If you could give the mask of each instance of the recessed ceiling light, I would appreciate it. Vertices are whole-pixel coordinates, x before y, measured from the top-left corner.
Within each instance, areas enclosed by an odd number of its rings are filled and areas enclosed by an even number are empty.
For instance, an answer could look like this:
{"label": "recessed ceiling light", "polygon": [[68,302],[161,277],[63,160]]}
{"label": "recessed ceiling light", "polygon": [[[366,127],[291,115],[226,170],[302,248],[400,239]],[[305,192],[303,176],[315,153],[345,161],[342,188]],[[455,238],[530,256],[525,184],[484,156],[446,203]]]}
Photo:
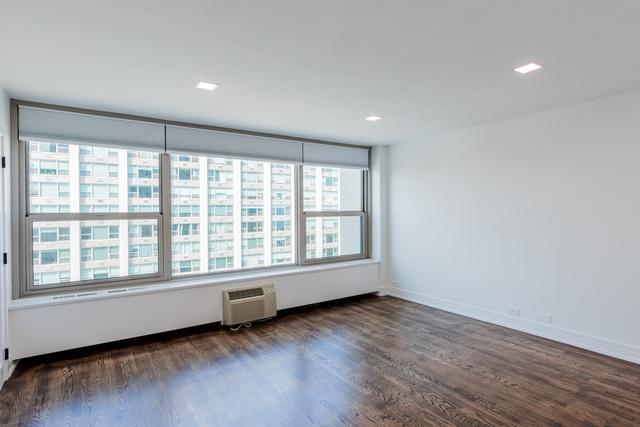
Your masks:
{"label": "recessed ceiling light", "polygon": [[513,70],[519,73],[524,74],[543,68],[543,65],[535,63],[530,63],[516,68]]}
{"label": "recessed ceiling light", "polygon": [[374,122],[382,119],[382,117],[381,116],[373,115],[368,117],[365,120],[372,122]]}
{"label": "recessed ceiling light", "polygon": [[196,87],[196,88],[206,90],[212,91],[216,89],[218,86],[218,84],[207,82],[199,81]]}

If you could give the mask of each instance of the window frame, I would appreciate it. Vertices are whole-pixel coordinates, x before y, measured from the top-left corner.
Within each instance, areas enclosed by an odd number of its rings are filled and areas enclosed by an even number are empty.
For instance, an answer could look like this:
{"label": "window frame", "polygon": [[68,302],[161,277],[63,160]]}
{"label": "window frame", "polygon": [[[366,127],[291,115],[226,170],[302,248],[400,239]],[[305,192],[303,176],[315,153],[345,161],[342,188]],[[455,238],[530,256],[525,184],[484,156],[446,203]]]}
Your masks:
{"label": "window frame", "polygon": [[[297,183],[297,203],[296,203],[298,223],[297,227],[298,233],[298,255],[299,265],[313,265],[356,260],[369,258],[370,248],[369,201],[370,175],[369,168],[361,171],[362,181],[361,179],[362,191],[361,210],[315,211],[304,209],[304,164],[298,166]],[[325,257],[307,258],[307,247],[306,223],[308,218],[323,218],[325,217],[359,217],[361,230],[360,253]],[[371,150],[369,150],[369,167],[371,164]],[[316,242],[319,240],[316,235]]]}
{"label": "window frame", "polygon": [[[11,204],[11,230],[13,255],[11,259],[13,294],[14,298],[72,293],[83,293],[112,288],[175,281],[181,281],[209,276],[244,274],[258,271],[293,268],[301,266],[333,263],[369,258],[371,253],[370,205],[370,185],[371,147],[358,147],[368,149],[368,168],[362,170],[362,209],[355,211],[304,211],[304,163],[287,163],[293,166],[292,195],[295,199],[291,213],[291,228],[296,232],[290,237],[296,246],[291,263],[243,268],[172,276],[172,233],[171,154],[167,152],[157,152],[159,157],[159,210],[155,212],[112,212],[44,213],[30,212],[30,165],[28,141],[20,141],[18,137],[18,109],[19,105],[113,117],[159,123],[208,128],[215,130],[225,129],[187,123],[169,122],[151,118],[53,105],[11,99],[10,175],[10,194],[15,195]],[[99,279],[91,279],[34,286],[33,263],[33,226],[35,222],[50,221],[133,220],[137,219],[156,219],[158,229],[158,272],[153,274],[131,275]],[[361,230],[361,253],[306,259],[306,218],[339,217],[360,216]],[[321,141],[308,141],[346,147],[350,144],[329,143]],[[261,162],[279,163],[277,160],[252,159]],[[59,141],[64,144],[82,145],[83,143]],[[210,233],[200,234],[201,238],[209,239]],[[208,153],[207,157],[228,157]],[[244,132],[230,129],[225,131],[242,134]],[[279,135],[262,134],[268,137],[283,137]],[[319,166],[341,168],[328,164]],[[86,146],[92,146],[91,141],[87,141]],[[122,191],[130,190],[127,185]],[[284,136],[285,139],[297,139]]]}
{"label": "window frame", "polygon": [[[164,218],[164,212],[166,212],[165,195],[169,187],[166,187],[168,154],[158,152],[159,160],[159,210],[155,212],[97,212],[59,213],[38,213],[30,211],[31,198],[29,185],[30,179],[28,141],[19,141],[16,134],[15,143],[15,149],[18,153],[19,176],[18,180],[20,185],[19,194],[24,197],[19,197],[19,211],[22,248],[24,256],[19,261],[19,274],[22,285],[19,290],[19,297],[71,291],[77,288],[88,291],[110,287],[134,285],[170,279],[170,270],[168,275],[165,259],[166,243],[166,222]],[[68,221],[72,222],[79,221],[140,220],[144,219],[156,219],[158,228],[158,273],[133,275],[96,279],[88,279],[71,282],[64,282],[43,286],[34,284],[33,263],[27,261],[26,256],[33,256],[33,227],[36,222]],[[128,187],[123,190],[128,192]],[[171,238],[169,229],[169,239]]]}

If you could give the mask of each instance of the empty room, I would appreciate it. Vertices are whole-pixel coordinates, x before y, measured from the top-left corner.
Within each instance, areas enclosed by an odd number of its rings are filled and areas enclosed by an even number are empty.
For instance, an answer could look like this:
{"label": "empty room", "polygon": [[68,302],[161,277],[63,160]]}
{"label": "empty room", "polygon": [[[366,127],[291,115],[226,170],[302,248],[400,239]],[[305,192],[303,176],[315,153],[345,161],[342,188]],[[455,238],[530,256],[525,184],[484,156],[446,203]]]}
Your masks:
{"label": "empty room", "polygon": [[0,0],[0,388],[0,426],[267,426],[640,426],[640,2],[636,0],[346,0],[187,0]]}

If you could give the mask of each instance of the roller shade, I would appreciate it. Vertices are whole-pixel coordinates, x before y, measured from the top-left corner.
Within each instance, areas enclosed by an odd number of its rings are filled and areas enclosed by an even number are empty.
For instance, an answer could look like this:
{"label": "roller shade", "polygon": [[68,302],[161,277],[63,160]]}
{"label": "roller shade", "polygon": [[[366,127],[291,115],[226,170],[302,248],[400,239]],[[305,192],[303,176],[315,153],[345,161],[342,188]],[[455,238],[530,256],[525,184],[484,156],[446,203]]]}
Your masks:
{"label": "roller shade", "polygon": [[20,140],[31,140],[47,142],[110,146],[161,152],[188,153],[215,156],[271,161],[282,161],[315,165],[367,169],[369,160],[368,147],[356,147],[297,141],[284,138],[245,134],[231,131],[213,130],[184,126],[172,125],[151,121],[143,121],[86,113],[18,105],[18,135]]}
{"label": "roller shade", "polygon": [[112,146],[141,149],[161,152],[165,150],[164,137],[164,125],[159,123],[146,122],[80,113],[25,106],[18,106],[19,140],[34,140],[46,142],[57,142]]}
{"label": "roller shade", "polygon": [[334,145],[314,143],[304,143],[304,156],[303,160],[304,164],[323,166],[332,166],[367,169],[369,161],[369,151],[367,147],[360,148],[354,147],[347,147]]}
{"label": "roller shade", "polygon": [[166,146],[168,152],[189,153],[238,158],[273,161],[302,162],[302,143],[288,140],[227,132],[167,125],[166,130]]}

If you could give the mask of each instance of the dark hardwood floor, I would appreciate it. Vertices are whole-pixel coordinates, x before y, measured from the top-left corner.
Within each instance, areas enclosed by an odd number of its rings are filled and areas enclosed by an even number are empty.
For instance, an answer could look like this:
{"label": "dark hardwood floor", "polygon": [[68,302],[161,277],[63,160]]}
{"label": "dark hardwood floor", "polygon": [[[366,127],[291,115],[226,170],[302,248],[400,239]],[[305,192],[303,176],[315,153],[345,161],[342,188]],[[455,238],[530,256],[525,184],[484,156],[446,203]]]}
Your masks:
{"label": "dark hardwood floor", "polygon": [[233,333],[219,327],[187,331],[24,360],[0,393],[0,424],[4,426],[22,425],[125,426],[265,426],[356,425],[473,426],[516,425],[520,426],[585,425],[640,426],[640,366],[390,297],[368,297],[287,314],[275,320]]}

